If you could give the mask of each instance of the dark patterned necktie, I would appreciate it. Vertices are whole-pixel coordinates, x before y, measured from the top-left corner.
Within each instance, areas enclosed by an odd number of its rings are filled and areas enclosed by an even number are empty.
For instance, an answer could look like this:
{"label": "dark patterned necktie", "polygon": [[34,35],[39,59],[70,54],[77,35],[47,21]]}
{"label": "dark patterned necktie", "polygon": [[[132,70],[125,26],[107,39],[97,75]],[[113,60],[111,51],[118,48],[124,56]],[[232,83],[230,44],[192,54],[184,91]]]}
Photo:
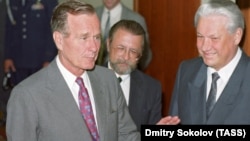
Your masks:
{"label": "dark patterned necktie", "polygon": [[87,125],[92,137],[93,141],[99,141],[99,135],[97,129],[97,128],[94,117],[92,108],[91,103],[89,96],[89,95],[85,86],[84,85],[83,79],[80,77],[79,76],[76,80],[76,82],[80,87],[79,93],[78,97],[80,110],[85,121],[86,125]]}
{"label": "dark patterned necktie", "polygon": [[217,81],[220,77],[217,72],[216,72],[212,74],[212,82],[211,87],[208,98],[206,103],[207,119],[209,118],[210,114],[213,109],[214,106],[216,102],[217,85]]}
{"label": "dark patterned necktie", "polygon": [[119,83],[121,83],[122,79],[123,78],[119,77],[118,78]]}

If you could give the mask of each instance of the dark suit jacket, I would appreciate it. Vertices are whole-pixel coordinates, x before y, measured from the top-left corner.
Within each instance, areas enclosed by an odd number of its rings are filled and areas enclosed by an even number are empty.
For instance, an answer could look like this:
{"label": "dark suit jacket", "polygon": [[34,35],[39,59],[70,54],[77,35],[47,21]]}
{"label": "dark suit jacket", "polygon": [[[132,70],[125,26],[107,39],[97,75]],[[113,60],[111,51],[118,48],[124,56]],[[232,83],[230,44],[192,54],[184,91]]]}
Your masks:
{"label": "dark suit jacket", "polygon": [[170,115],[178,115],[181,120],[181,124],[250,124],[250,112],[248,112],[250,105],[250,66],[250,61],[248,56],[243,52],[242,56],[240,60],[223,91],[214,108],[209,119],[206,119],[206,95],[207,67],[204,63],[201,57],[187,61],[181,62],[178,72],[172,97],[170,108]]}
{"label": "dark suit jacket", "polygon": [[[157,80],[146,74],[137,69],[130,73],[130,83],[129,104],[129,112],[139,131],[141,130],[141,125],[151,124],[155,124],[161,119],[162,115],[162,94],[161,83]],[[106,63],[105,66],[108,67],[108,63]]]}
{"label": "dark suit jacket", "polygon": [[146,124],[155,124],[161,119],[162,115],[162,110],[161,112],[162,106],[162,94],[161,85],[159,81],[145,74],[138,70],[136,70],[131,73],[130,88],[129,107],[129,111],[132,117],[132,118],[137,126],[137,127],[140,132],[141,126],[141,125]]}
{"label": "dark suit jacket", "polygon": [[35,3],[36,5],[37,0],[25,0],[25,5],[23,8],[21,0],[9,0],[9,8],[14,20],[16,21],[16,25],[11,23],[10,16],[6,16],[6,27],[5,32],[6,30],[5,38],[4,59],[12,59],[14,62],[16,67],[21,68],[31,69],[38,68],[42,67],[43,63],[47,61],[51,61],[55,57],[57,50],[52,37],[50,25],[50,21],[52,14],[53,9],[57,4],[57,0],[42,0],[41,3],[44,8],[40,9],[33,8]]}
{"label": "dark suit jacket", "polygon": [[[150,47],[149,36],[146,23],[144,17],[139,14],[140,13],[135,12],[128,8],[124,5],[122,3],[122,10],[121,19],[134,20],[140,24],[142,26],[146,33],[146,38],[145,47],[143,53],[143,55],[140,60],[138,66],[141,70],[145,69],[150,63],[152,59],[152,52]],[[102,14],[104,10],[104,6],[103,5],[101,6],[96,8],[96,11],[98,16],[101,21],[102,18]]]}
{"label": "dark suit jacket", "polygon": [[[6,129],[8,141],[86,141],[90,141],[91,137],[76,103],[64,79],[57,66],[56,61],[53,61],[48,67],[44,68],[18,84],[12,91],[8,104],[7,111],[7,120]],[[136,131],[136,126],[131,118],[121,89],[113,72],[107,68],[96,66],[94,70],[90,71],[87,71],[93,91],[95,102],[98,128],[101,141],[140,141],[140,133]]]}

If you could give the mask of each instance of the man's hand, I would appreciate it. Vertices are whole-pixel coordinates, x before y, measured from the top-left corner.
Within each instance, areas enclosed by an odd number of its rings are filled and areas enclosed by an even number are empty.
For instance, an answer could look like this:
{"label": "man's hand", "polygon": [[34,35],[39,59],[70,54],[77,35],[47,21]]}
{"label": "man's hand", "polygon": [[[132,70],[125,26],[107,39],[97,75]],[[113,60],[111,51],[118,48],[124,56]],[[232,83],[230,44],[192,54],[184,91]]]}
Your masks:
{"label": "man's hand", "polygon": [[6,73],[10,71],[13,72],[17,71],[16,70],[14,63],[12,59],[8,59],[4,60],[4,72]]}
{"label": "man's hand", "polygon": [[164,117],[159,121],[158,122],[156,125],[176,125],[180,123],[180,121],[179,117],[175,116],[168,116]]}

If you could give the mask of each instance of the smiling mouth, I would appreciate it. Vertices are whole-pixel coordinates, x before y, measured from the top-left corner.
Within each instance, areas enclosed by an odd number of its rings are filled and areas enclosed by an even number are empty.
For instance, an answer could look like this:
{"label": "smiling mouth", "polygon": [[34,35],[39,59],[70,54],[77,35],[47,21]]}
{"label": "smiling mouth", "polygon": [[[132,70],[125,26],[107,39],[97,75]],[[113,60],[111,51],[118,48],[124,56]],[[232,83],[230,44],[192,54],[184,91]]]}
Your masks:
{"label": "smiling mouth", "polygon": [[206,53],[206,51],[203,55],[206,57],[211,57],[215,55],[217,53]]}

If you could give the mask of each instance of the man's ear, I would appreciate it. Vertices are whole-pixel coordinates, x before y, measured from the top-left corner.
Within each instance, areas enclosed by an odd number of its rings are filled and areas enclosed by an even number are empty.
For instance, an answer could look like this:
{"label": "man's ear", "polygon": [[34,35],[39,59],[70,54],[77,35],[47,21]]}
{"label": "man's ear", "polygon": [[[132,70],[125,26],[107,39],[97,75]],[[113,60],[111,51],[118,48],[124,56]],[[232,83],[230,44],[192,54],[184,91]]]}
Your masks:
{"label": "man's ear", "polygon": [[243,30],[240,28],[238,28],[235,33],[235,37],[234,41],[237,46],[240,42],[242,38],[243,34]]}
{"label": "man's ear", "polygon": [[53,34],[53,38],[58,49],[58,50],[62,50],[63,46],[63,34],[57,31],[54,31]]}

